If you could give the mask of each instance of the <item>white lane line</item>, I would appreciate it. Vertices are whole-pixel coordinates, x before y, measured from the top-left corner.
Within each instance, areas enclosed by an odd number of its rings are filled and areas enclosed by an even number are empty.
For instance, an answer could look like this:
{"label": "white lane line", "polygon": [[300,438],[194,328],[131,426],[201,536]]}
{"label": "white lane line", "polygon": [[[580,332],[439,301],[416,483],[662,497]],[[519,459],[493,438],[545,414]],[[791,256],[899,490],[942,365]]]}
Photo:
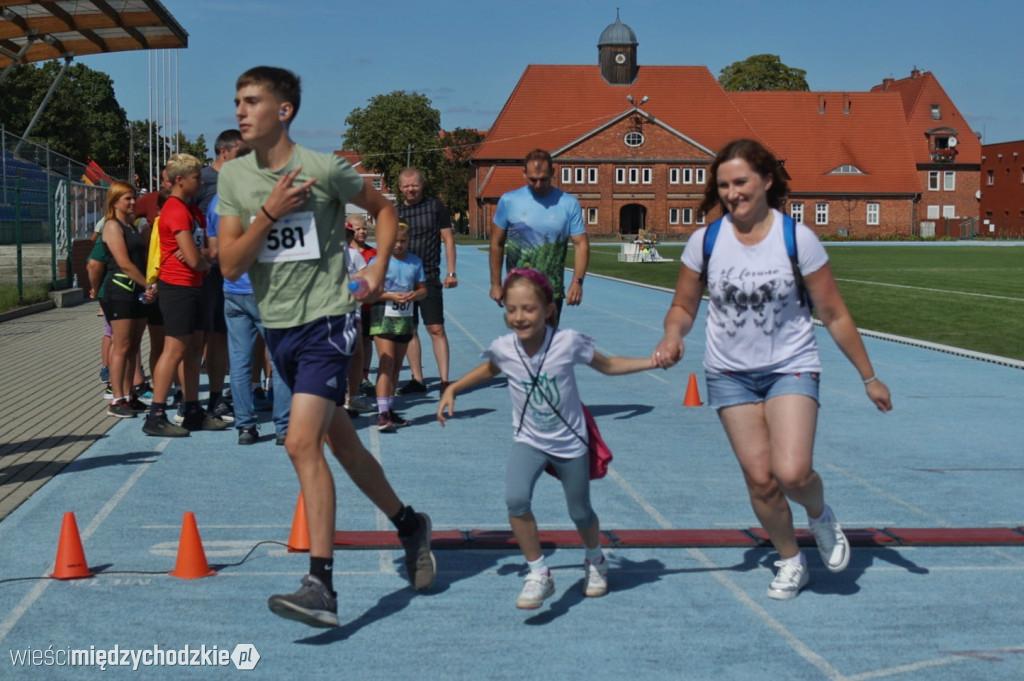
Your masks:
{"label": "white lane line", "polygon": [[[140,465],[107,502],[80,534],[83,543],[94,534],[114,509],[153,463],[149,462]],[[0,641],[3,641],[18,622],[54,581],[49,578],[36,583],[33,587],[0,623]],[[162,452],[169,443],[169,439],[165,438],[153,449],[158,453]],[[52,573],[55,565],[41,576],[46,577]]]}
{"label": "white lane line", "polygon": [[[369,437],[369,450],[371,454],[383,468],[382,459],[381,443],[379,432],[372,424],[368,429]],[[379,570],[381,574],[392,575],[397,574],[392,557],[391,550],[383,549],[378,551],[378,558]],[[375,517],[376,527],[378,531],[385,531],[391,527],[390,519],[378,508],[375,507]]]}
{"label": "white lane line", "polygon": [[1024,302],[1024,298],[966,292],[953,290],[930,288],[879,282],[852,279],[836,278],[836,281],[868,285],[923,291],[933,293],[939,293],[1010,301],[1015,302]]}

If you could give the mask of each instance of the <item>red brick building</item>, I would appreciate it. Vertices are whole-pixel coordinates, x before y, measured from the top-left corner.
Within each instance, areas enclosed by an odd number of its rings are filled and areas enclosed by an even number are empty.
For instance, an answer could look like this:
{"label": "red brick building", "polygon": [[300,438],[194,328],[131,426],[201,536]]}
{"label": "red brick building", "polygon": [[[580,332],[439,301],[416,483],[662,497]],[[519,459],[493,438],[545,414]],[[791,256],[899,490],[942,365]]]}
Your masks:
{"label": "red brick building", "polygon": [[1024,238],[1024,140],[987,145],[982,146],[981,168],[980,217],[979,236],[998,238]]}
{"label": "red brick building", "polygon": [[904,80],[887,79],[869,92],[726,92],[705,66],[640,66],[637,57],[637,40],[632,30],[617,19],[599,37],[597,65],[528,65],[474,158],[475,174],[470,183],[470,232],[488,234],[497,201],[503,193],[523,185],[522,157],[537,146],[551,152],[556,162],[555,185],[579,198],[589,232],[604,235],[632,234],[643,228],[667,236],[688,234],[712,217],[699,212],[709,166],[717,150],[733,139],[744,137],[759,140],[781,160],[791,188],[788,211],[822,234],[867,238],[891,234],[937,233],[976,221],[981,147],[977,137],[932,74],[915,70]]}

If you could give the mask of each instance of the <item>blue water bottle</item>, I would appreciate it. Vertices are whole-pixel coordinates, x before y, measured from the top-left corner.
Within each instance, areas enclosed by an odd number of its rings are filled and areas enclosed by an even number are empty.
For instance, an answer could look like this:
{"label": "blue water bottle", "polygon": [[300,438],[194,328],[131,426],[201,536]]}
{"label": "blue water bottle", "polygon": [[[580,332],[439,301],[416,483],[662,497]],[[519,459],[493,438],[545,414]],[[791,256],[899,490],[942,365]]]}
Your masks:
{"label": "blue water bottle", "polygon": [[368,293],[370,288],[368,282],[362,277],[352,277],[348,283],[348,287],[353,296],[357,299],[364,299]]}

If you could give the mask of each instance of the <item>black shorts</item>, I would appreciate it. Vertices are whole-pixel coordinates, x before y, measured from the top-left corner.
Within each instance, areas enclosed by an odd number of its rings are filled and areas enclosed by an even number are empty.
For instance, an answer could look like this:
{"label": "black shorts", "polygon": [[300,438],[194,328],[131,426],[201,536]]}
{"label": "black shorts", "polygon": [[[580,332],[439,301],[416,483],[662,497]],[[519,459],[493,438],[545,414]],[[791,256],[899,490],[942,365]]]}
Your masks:
{"label": "black shorts", "polygon": [[108,295],[101,299],[100,304],[106,318],[109,322],[137,319],[141,319],[146,317],[145,305],[141,304],[137,299],[124,297],[112,297]]}
{"label": "black shorts", "polygon": [[370,336],[371,311],[372,307],[371,305],[361,305],[361,319],[362,337],[369,338]]}
{"label": "black shorts", "polygon": [[403,334],[381,333],[374,337],[400,344],[407,344],[412,341],[413,335],[411,334]]}
{"label": "black shorts", "polygon": [[147,325],[152,326],[163,326],[164,324],[163,315],[158,301],[154,300],[151,304],[144,305],[147,316]]}
{"label": "black shorts", "polygon": [[206,297],[201,286],[195,287],[170,284],[161,280],[158,284],[158,300],[164,320],[165,335],[175,337],[188,336],[197,331],[209,331]]}
{"label": "black shorts", "polygon": [[443,286],[439,280],[427,280],[427,296],[415,303],[413,318],[414,326],[418,324],[421,315],[425,326],[444,325]]}
{"label": "black shorts", "polygon": [[202,286],[207,306],[207,329],[217,333],[227,334],[226,320],[224,312],[224,298],[223,285],[224,279],[218,267],[214,266],[209,269],[204,276]]}

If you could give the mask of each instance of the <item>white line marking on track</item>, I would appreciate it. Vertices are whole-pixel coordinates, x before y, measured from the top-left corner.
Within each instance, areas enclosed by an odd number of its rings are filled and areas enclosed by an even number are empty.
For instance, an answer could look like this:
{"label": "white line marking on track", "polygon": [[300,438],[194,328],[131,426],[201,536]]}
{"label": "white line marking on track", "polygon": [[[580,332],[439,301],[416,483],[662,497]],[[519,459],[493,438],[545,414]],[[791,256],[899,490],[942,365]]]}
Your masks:
{"label": "white line marking on track", "polygon": [[[93,535],[114,509],[152,464],[148,462],[140,465],[99,511],[86,528],[79,534],[83,543]],[[31,589],[0,623],[0,641],[4,640],[17,623],[54,581],[48,579],[39,582]],[[158,453],[162,452],[169,443],[169,439],[165,438],[153,449]],[[51,567],[43,576],[47,577],[52,573],[55,566]]]}
{"label": "white line marking on track", "polygon": [[[373,425],[368,428],[369,438],[369,450],[371,454],[383,468],[382,459],[381,442],[379,432]],[[397,574],[392,558],[392,554],[390,550],[378,550],[378,563],[381,574],[392,575]],[[378,531],[385,531],[391,526],[390,520],[380,509],[375,507],[375,515],[376,527]]]}
{"label": "white line marking on track", "polygon": [[852,279],[836,278],[836,281],[896,288],[923,291],[933,293],[944,293],[949,294],[993,299],[1004,300],[1015,302],[1024,302],[1023,298],[967,292],[953,290],[930,288],[914,286]]}

